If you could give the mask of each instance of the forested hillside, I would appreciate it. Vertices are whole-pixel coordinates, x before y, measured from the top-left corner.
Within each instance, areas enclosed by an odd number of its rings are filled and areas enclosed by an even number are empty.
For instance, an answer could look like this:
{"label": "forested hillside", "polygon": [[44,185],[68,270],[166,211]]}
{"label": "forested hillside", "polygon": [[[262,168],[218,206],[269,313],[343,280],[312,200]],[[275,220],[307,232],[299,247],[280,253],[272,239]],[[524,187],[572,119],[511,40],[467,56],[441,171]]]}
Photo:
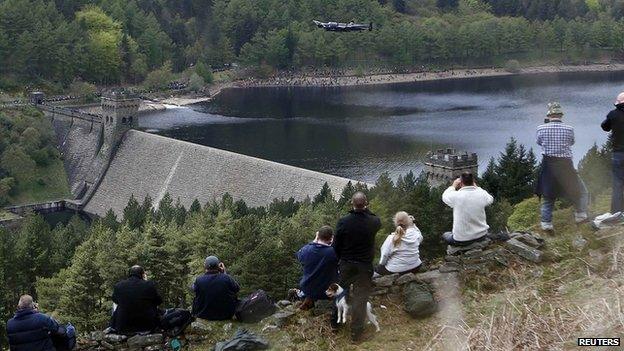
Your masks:
{"label": "forested hillside", "polygon": [[[530,63],[561,61],[569,63],[583,62],[598,57],[617,58],[624,49],[623,0],[427,0],[421,1],[411,0],[180,0],[0,0],[0,89],[15,89],[25,83],[48,83],[53,88],[64,88],[77,78],[97,84],[138,83],[170,76],[172,72],[195,71],[205,81],[211,81],[210,68],[219,69],[234,63],[253,68],[262,67],[262,71],[280,69],[341,68],[377,69],[430,69],[460,65],[467,66],[502,65],[509,57]],[[356,33],[326,32],[312,25],[312,19],[374,23],[374,30]]]}

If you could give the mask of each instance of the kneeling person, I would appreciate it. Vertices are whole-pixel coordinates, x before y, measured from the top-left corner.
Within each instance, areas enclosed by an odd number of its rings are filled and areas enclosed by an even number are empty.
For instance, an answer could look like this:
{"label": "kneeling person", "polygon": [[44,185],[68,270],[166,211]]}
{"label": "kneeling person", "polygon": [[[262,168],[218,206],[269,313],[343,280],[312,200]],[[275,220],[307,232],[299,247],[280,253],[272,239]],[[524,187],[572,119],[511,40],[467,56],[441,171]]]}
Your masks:
{"label": "kneeling person", "polygon": [[239,284],[231,277],[226,272],[224,264],[215,256],[210,256],[206,258],[204,265],[206,271],[204,275],[197,277],[192,287],[195,294],[192,313],[196,317],[208,320],[227,320],[232,319],[236,311],[239,301],[237,295],[240,289]]}
{"label": "kneeling person", "polygon": [[338,260],[334,249],[331,245],[333,240],[333,231],[331,227],[326,225],[320,228],[314,241],[303,246],[297,253],[297,257],[303,268],[303,275],[299,284],[304,301],[300,309],[310,309],[316,300],[327,299],[325,292],[329,285],[338,281],[338,274],[337,270]]}

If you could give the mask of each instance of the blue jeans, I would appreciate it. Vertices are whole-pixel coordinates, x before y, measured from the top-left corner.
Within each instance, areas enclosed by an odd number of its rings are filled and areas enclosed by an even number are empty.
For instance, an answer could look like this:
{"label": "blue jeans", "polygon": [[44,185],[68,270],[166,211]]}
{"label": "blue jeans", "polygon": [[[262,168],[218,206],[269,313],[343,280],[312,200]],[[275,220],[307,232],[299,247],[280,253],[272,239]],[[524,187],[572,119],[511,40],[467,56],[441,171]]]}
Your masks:
{"label": "blue jeans", "polygon": [[[581,192],[579,198],[575,203],[575,209],[577,213],[586,213],[589,205],[589,193],[586,186],[584,182],[579,178]],[[547,223],[552,223],[552,213],[554,209],[556,198],[551,198],[543,197],[541,207],[541,221]]]}
{"label": "blue jeans", "polygon": [[612,174],[613,180],[612,191],[611,213],[615,213],[623,211],[624,195],[624,152],[613,152],[612,161]]}

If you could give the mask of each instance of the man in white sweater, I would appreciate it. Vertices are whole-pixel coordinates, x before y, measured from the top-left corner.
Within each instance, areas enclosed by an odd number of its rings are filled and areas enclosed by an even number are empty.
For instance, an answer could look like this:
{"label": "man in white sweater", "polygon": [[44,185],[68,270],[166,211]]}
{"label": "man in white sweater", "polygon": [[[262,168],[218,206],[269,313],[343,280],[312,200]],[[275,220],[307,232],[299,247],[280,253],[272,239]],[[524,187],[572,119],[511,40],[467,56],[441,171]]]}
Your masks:
{"label": "man in white sweater", "polygon": [[467,245],[473,242],[483,239],[488,232],[489,226],[486,220],[485,208],[493,203],[493,197],[486,191],[475,184],[473,174],[465,171],[443,194],[442,199],[449,207],[453,208],[453,224],[452,233],[444,233],[443,237],[445,241],[451,245]]}

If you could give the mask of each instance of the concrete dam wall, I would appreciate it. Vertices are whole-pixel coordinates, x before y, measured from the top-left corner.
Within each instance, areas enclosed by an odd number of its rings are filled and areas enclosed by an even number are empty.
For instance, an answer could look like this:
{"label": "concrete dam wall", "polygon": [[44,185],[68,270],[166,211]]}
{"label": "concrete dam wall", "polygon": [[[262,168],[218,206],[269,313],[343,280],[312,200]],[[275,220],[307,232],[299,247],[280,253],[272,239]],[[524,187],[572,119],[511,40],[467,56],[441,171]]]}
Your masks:
{"label": "concrete dam wall", "polygon": [[167,192],[174,200],[178,199],[187,209],[196,198],[203,204],[215,199],[219,199],[227,192],[236,200],[241,199],[251,206],[261,206],[269,204],[274,198],[300,200],[316,195],[327,181],[335,197],[339,196],[347,183],[352,180],[213,148],[133,130],[129,130],[125,134],[101,182],[84,208],[86,212],[103,216],[110,208],[120,217],[132,194],[140,202],[148,195],[152,198],[155,207]]}

